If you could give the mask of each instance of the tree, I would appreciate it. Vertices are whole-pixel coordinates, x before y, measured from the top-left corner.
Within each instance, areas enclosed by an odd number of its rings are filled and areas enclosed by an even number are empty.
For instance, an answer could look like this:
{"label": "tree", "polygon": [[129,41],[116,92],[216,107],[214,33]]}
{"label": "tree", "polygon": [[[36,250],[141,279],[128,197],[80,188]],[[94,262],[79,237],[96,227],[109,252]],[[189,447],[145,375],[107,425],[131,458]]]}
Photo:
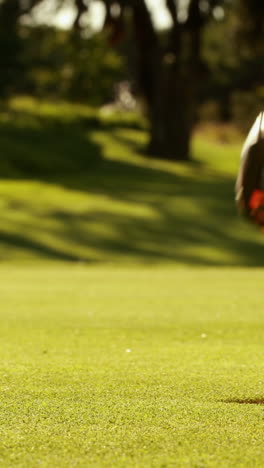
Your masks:
{"label": "tree", "polygon": [[138,84],[146,100],[151,129],[150,134],[149,153],[170,159],[185,160],[190,159],[190,140],[196,117],[197,100],[200,88],[206,79],[208,70],[202,56],[202,34],[206,25],[211,19],[216,8],[226,4],[226,0],[192,0],[184,3],[180,0],[166,0],[166,6],[171,17],[171,28],[163,35],[154,28],[150,13],[144,0],[104,0],[106,11],[106,20],[105,25],[110,31],[110,42],[114,43],[122,38],[130,20],[137,51]]}
{"label": "tree", "polygon": [[18,23],[22,15],[28,12],[42,0],[30,0],[26,1],[20,0],[2,0],[0,3],[0,80],[0,95],[4,96],[11,93],[16,88],[21,70],[23,66],[19,58],[21,47],[21,43],[18,31]]}
{"label": "tree", "polygon": [[[101,0],[106,9],[105,26],[111,48],[120,45],[130,34],[136,55],[136,85],[144,97],[150,124],[149,154],[175,160],[190,160],[190,143],[193,130],[197,117],[197,107],[202,91],[207,85],[210,71],[204,55],[204,31],[220,14],[232,8],[240,26],[241,37],[247,37],[247,44],[258,44],[258,49],[263,51],[263,43],[259,41],[260,34],[263,30],[264,6],[263,0],[184,0],[164,0],[171,19],[171,27],[162,33],[155,28],[145,0]],[[16,38],[16,27],[21,16],[46,0],[3,0],[0,4],[0,23],[6,25]],[[83,15],[89,11],[89,6],[95,0],[71,0],[76,10],[76,17],[73,25],[76,35],[81,34]],[[55,0],[58,6],[63,6],[66,0]]]}

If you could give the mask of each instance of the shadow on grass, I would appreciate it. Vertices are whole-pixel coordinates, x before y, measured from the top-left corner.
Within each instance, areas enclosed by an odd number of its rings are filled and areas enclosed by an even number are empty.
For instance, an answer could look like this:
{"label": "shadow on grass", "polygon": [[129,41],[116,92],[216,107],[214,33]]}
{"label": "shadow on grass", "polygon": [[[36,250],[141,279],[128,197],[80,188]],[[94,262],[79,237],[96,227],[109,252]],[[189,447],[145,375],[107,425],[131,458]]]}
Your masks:
{"label": "shadow on grass", "polygon": [[258,398],[254,399],[233,399],[222,401],[225,403],[239,404],[246,405],[264,405],[264,398]]}
{"label": "shadow on grass", "polygon": [[[98,206],[72,210],[60,203],[60,208],[51,208],[36,213],[36,199],[32,203],[23,201],[16,190],[12,195],[10,210],[27,214],[33,222],[25,228],[19,217],[13,217],[13,229],[10,233],[6,228],[0,232],[0,244],[8,249],[19,248],[45,258],[69,261],[83,260],[91,262],[125,259],[140,261],[144,263],[169,262],[179,262],[192,265],[227,265],[264,266],[262,253],[263,243],[257,235],[247,238],[240,231],[244,223],[237,219],[234,206],[233,179],[227,176],[210,173],[203,167],[195,164],[187,171],[170,172],[164,169],[157,169],[135,163],[131,160],[106,159],[103,155],[103,147],[91,138],[91,132],[103,133],[99,121],[87,118],[65,119],[36,117],[29,114],[22,114],[0,123],[0,137],[2,157],[0,163],[1,178],[18,180],[36,180],[58,185],[74,191],[95,195],[106,201]],[[35,240],[44,228],[53,238],[67,243],[67,247],[55,247],[48,242]],[[107,129],[112,132],[123,123],[117,122]],[[4,227],[6,222],[4,213],[0,222]],[[129,142],[122,136],[124,148]],[[52,228],[47,227],[45,220],[51,222]]]}
{"label": "shadow on grass", "polygon": [[1,232],[0,230],[0,243],[10,248],[14,247],[30,251],[35,254],[44,257],[49,258],[52,260],[58,260],[62,261],[75,262],[79,260],[79,257],[75,255],[71,255],[70,253],[63,252],[56,248],[51,246],[46,245],[40,242],[21,236],[23,235]]}

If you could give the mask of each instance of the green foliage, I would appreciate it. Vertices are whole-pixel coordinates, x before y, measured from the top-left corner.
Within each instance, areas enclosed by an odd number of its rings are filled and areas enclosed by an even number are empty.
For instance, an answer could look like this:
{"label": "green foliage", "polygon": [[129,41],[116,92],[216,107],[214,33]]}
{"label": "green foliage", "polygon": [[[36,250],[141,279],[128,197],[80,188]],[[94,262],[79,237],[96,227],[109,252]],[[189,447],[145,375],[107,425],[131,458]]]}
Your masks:
{"label": "green foliage", "polygon": [[246,91],[237,91],[233,93],[232,100],[233,118],[237,125],[246,132],[248,132],[256,118],[257,114],[264,109],[264,86],[259,86],[253,89]]}
{"label": "green foliage", "polygon": [[[33,23],[30,28],[19,20],[24,10],[29,3],[15,0],[11,1],[4,0],[0,5],[0,96],[4,97],[19,93],[32,94],[42,98],[49,97],[74,100],[100,106],[113,98],[113,90],[116,83],[128,77],[127,54],[129,58],[131,81],[141,74],[136,71],[136,52],[130,33],[118,48],[110,44],[104,33],[92,35],[88,27],[84,32],[64,31],[49,27],[40,27]],[[206,23],[203,29],[202,56],[204,62],[199,80],[204,83],[199,92],[200,108],[197,112],[201,119],[232,120],[244,130],[248,128],[252,120],[263,105],[261,76],[263,75],[263,42],[261,38],[260,29],[255,26],[262,23],[258,10],[263,8],[259,2],[250,3],[246,1],[234,2],[221,2],[216,5],[223,7],[225,14],[222,20],[206,17]],[[163,32],[158,37],[164,50],[168,41],[168,32]],[[208,2],[209,11],[214,12],[215,2]],[[187,38],[183,39],[184,49],[190,47]]]}
{"label": "green foliage", "polygon": [[[243,30],[243,21],[238,3],[233,5],[231,3],[225,14],[225,19],[221,21],[211,21],[204,30],[204,59],[208,66],[208,79],[205,84],[201,98],[203,104],[200,114],[203,118],[216,120],[232,120],[238,127],[244,131],[248,130],[256,116],[263,107],[264,103],[261,77],[263,74],[263,51],[261,47],[253,46],[249,39],[241,41],[241,30]],[[262,43],[260,34],[258,38],[258,43]]]}
{"label": "green foliage", "polygon": [[47,95],[62,98],[87,102],[100,105],[112,97],[114,84],[123,77],[123,66],[121,57],[112,49],[107,46],[104,36],[99,34],[84,38],[79,35],[69,31],[61,31],[53,28],[22,28],[23,42],[23,61],[26,71],[24,78],[24,91],[32,93],[42,97]]}

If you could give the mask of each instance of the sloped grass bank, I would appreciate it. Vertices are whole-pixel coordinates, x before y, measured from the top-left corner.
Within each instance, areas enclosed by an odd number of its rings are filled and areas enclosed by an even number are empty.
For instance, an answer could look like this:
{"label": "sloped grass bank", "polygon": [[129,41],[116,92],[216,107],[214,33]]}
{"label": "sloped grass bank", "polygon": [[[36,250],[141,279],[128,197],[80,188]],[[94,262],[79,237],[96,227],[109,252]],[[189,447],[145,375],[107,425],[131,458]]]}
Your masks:
{"label": "sloped grass bank", "polygon": [[234,183],[241,142],[227,144],[200,133],[195,136],[193,147],[194,163],[187,165],[170,163],[145,157],[141,153],[147,138],[144,126],[133,116],[115,116],[107,118],[86,107],[63,104],[54,104],[19,98],[12,101],[7,109],[0,114],[1,169],[0,198],[0,261],[16,261],[53,260],[88,263],[117,262],[146,263],[175,262],[192,265],[234,265],[257,266],[263,265],[263,237],[259,232],[238,218],[234,204]]}

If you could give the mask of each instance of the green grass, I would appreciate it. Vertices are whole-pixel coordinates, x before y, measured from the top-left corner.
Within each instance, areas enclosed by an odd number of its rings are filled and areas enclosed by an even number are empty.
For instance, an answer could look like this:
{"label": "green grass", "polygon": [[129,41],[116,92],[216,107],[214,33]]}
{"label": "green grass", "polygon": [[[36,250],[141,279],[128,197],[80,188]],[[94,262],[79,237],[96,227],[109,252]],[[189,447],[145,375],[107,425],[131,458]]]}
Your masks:
{"label": "green grass", "polygon": [[36,467],[86,466],[109,467],[171,467],[178,466],[205,467],[263,466],[263,412],[264,392],[263,371],[263,273],[261,269],[248,269],[161,267],[156,268],[120,267],[17,267],[1,267],[1,409],[1,439],[0,466]]}
{"label": "green grass", "polygon": [[263,440],[264,369],[263,358],[263,235],[236,215],[233,190],[241,143],[239,139],[218,139],[213,131],[197,131],[193,144],[194,163],[184,165],[143,157],[141,152],[146,142],[145,124],[132,115],[105,117],[86,107],[59,103],[54,104],[19,98],[0,111],[1,172],[0,191],[0,337],[0,378],[1,394],[0,417],[0,466],[7,467],[176,467],[262,467],[264,455]]}
{"label": "green grass", "polygon": [[16,99],[11,102],[9,109],[0,113],[1,172],[0,197],[0,259],[4,262],[47,260],[83,261],[89,264],[110,262],[151,264],[174,262],[193,265],[263,266],[263,237],[259,231],[246,223],[237,216],[234,204],[234,181],[239,159],[241,141],[227,144],[220,143],[200,133],[195,137],[193,145],[194,163],[187,165],[170,163],[143,157],[140,152],[146,142],[146,131],[132,116],[123,121],[122,116],[113,118],[101,117],[89,108],[64,104],[42,103],[27,99]]}

